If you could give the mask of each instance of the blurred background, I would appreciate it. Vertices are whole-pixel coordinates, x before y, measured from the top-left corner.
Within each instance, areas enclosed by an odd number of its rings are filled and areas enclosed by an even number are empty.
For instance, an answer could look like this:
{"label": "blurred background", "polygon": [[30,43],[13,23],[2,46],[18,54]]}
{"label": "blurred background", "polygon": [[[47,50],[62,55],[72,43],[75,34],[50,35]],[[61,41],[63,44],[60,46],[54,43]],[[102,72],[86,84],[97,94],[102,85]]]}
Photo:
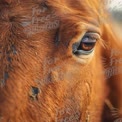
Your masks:
{"label": "blurred background", "polygon": [[108,10],[111,14],[111,18],[113,22],[115,31],[117,33],[118,37],[120,37],[122,40],[122,0],[106,0],[106,3],[105,1]]}

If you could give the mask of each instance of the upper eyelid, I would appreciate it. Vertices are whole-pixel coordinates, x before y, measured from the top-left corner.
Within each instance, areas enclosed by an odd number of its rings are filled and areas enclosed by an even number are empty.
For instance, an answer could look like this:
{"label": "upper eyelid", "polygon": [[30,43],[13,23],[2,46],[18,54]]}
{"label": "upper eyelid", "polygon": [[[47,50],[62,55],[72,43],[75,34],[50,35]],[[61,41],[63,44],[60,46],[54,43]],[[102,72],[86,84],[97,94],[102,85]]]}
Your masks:
{"label": "upper eyelid", "polygon": [[87,36],[97,39],[97,40],[101,38],[100,36],[101,35],[95,32],[86,32],[84,36]]}

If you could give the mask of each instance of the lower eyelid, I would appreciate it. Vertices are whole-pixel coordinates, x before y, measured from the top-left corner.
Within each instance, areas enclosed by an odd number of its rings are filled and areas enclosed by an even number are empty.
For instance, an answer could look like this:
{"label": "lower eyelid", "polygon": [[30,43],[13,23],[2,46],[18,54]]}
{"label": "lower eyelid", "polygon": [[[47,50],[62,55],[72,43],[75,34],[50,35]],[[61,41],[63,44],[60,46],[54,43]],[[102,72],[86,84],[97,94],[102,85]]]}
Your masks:
{"label": "lower eyelid", "polygon": [[80,55],[76,56],[76,55],[73,56],[76,61],[84,65],[90,62],[94,54],[94,51],[88,55],[84,54],[85,55]]}
{"label": "lower eyelid", "polygon": [[92,49],[88,51],[80,50],[77,51],[73,54],[78,55],[88,55],[93,52],[94,49]]}

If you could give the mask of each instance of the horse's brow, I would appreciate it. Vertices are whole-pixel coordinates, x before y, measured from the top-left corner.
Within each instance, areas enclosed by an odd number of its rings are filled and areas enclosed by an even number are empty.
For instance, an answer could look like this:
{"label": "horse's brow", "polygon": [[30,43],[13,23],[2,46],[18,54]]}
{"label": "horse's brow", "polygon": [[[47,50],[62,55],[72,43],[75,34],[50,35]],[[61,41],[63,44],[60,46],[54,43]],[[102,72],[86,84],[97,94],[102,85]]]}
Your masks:
{"label": "horse's brow", "polygon": [[98,27],[100,26],[100,23],[98,19],[95,19],[91,18],[93,19],[89,18],[91,19],[84,18],[83,17],[81,21],[85,21],[87,23],[95,26]]}

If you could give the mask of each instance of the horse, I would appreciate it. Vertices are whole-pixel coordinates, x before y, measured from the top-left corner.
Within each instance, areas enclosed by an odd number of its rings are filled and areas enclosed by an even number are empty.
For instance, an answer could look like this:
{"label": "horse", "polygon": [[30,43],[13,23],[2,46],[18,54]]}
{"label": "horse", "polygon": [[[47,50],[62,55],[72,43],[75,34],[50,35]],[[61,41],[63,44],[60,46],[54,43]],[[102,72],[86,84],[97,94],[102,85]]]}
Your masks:
{"label": "horse", "polygon": [[109,14],[105,8],[104,2],[100,0],[33,0],[1,0],[0,3],[0,122],[116,122],[121,121],[122,113],[122,94],[121,55],[122,47],[121,42],[114,32],[111,21],[109,19]]}

